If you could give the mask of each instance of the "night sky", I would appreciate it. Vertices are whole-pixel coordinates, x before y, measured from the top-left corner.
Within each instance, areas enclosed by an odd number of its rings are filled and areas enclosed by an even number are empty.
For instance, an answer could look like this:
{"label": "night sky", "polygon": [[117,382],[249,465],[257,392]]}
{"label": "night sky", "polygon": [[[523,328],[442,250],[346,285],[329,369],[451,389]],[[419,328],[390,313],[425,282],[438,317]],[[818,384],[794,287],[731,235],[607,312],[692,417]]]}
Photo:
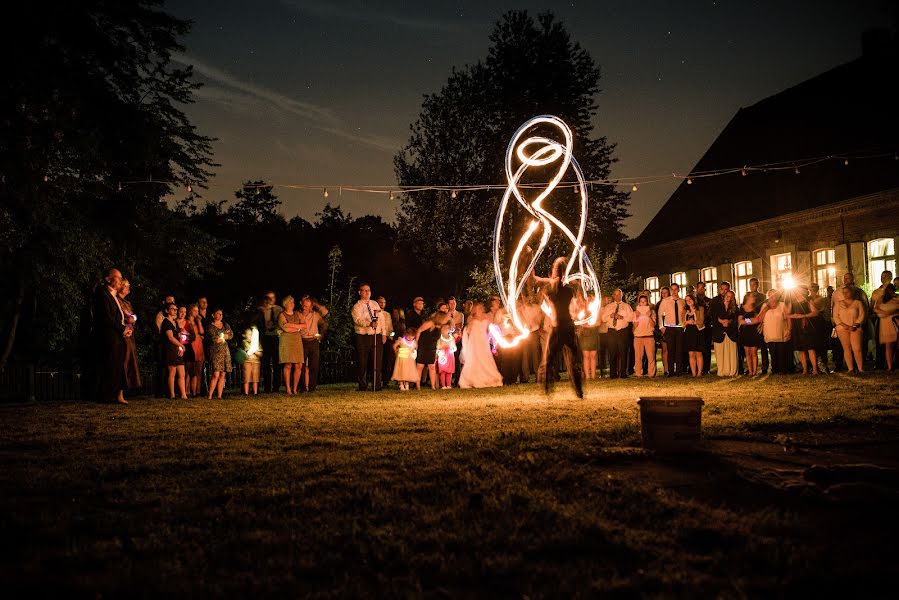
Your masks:
{"label": "night sky", "polygon": [[[194,21],[193,31],[184,41],[188,53],[176,59],[194,65],[199,80],[206,84],[188,112],[202,133],[219,138],[214,147],[219,168],[204,199],[226,199],[245,179],[262,179],[277,184],[327,184],[331,201],[357,216],[370,212],[391,220],[399,203],[381,195],[336,192],[340,184],[395,184],[392,159],[408,138],[409,126],[419,113],[423,93],[438,92],[452,69],[486,57],[489,33],[497,19],[508,9],[551,10],[600,65],[603,74],[596,129],[618,145],[614,177],[688,172],[736,111],[861,54],[861,31],[889,25],[883,1],[795,2],[706,1],[702,2],[500,2],[484,0],[469,2],[325,0],[229,0],[216,2],[180,1],[167,2],[168,11]],[[644,186],[633,195],[626,233],[636,237],[676,187],[673,181]],[[285,215],[312,219],[326,201],[320,192],[277,189]]]}

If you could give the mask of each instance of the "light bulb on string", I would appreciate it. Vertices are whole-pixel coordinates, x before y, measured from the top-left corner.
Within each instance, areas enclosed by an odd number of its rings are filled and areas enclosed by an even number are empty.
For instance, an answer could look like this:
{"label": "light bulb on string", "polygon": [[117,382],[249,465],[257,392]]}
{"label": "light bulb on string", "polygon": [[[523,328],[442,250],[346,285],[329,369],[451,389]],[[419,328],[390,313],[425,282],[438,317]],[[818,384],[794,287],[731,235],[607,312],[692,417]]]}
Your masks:
{"label": "light bulb on string", "polygon": [[451,194],[451,198],[454,199],[458,198],[457,197],[457,193],[456,190],[452,190]]}
{"label": "light bulb on string", "polygon": [[798,175],[800,174],[800,170],[799,170],[798,166],[794,166],[794,174]]}
{"label": "light bulb on string", "polygon": [[741,174],[743,177],[747,176],[747,170],[745,164],[744,166],[741,170]]}
{"label": "light bulb on string", "polygon": [[849,165],[849,161],[847,157],[845,160],[844,158],[843,164],[844,166],[848,166]]}
{"label": "light bulb on string", "polygon": [[328,199],[329,193],[327,189],[328,188],[323,188],[323,197]]}
{"label": "light bulb on string", "polygon": [[122,191],[122,185],[120,181],[117,185],[117,191],[120,192]]}
{"label": "light bulb on string", "polygon": [[633,183],[631,190],[632,192],[636,192],[638,191],[638,187],[636,183],[634,185]]}
{"label": "light bulb on string", "polygon": [[394,194],[392,190],[389,193],[389,200],[394,200]]}
{"label": "light bulb on string", "polygon": [[192,188],[189,182],[186,185],[186,189],[187,193],[192,193]]}
{"label": "light bulb on string", "polygon": [[688,177],[686,181],[688,185],[692,185],[693,181],[692,182],[692,178]]}
{"label": "light bulb on string", "polygon": [[43,181],[46,182],[48,182],[49,178],[48,175],[45,174],[43,177]]}

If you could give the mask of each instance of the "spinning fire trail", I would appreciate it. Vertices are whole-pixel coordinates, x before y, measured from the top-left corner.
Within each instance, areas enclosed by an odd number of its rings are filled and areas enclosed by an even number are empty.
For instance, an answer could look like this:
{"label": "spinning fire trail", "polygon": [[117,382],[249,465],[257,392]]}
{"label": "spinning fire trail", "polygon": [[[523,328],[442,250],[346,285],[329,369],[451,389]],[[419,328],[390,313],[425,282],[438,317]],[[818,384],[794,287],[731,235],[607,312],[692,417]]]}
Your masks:
{"label": "spinning fire trail", "polygon": [[[501,299],[510,318],[510,324],[515,333],[513,337],[503,336],[496,325],[490,326],[493,336],[502,348],[513,347],[530,334],[518,311],[518,299],[524,290],[538,260],[548,244],[553,233],[565,236],[572,246],[562,283],[567,284],[578,279],[588,300],[592,294],[586,311],[578,315],[576,324],[596,324],[600,305],[599,284],[583,243],[587,220],[588,200],[584,174],[572,153],[573,141],[572,130],[560,119],[549,114],[531,118],[519,128],[508,145],[505,157],[505,168],[508,185],[499,206],[494,232],[494,269]],[[565,175],[570,165],[578,181],[576,189],[580,202],[580,220],[576,234],[542,206],[544,200],[551,195]],[[512,195],[533,218],[525,231],[516,243],[509,265],[505,270],[501,264],[501,232]],[[557,170],[545,187],[533,201],[526,200],[517,186],[529,168],[544,167],[556,164]],[[522,139],[528,130],[539,125],[548,125],[558,130],[564,139],[564,144],[546,137],[533,136]],[[538,234],[539,243],[523,272],[519,266],[523,251]],[[543,310],[548,313],[551,309],[544,301]],[[512,170],[516,157],[521,165]]]}

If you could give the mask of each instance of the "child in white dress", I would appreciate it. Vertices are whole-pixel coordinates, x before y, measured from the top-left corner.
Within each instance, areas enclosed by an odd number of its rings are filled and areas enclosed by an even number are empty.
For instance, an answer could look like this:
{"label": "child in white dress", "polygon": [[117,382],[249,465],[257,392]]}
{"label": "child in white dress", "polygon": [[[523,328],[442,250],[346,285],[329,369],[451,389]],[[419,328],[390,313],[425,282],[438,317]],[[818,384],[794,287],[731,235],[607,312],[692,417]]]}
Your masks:
{"label": "child in white dress", "polygon": [[420,378],[416,362],[417,351],[416,332],[415,328],[407,328],[402,337],[398,338],[394,345],[394,350],[396,358],[392,379],[399,382],[400,389],[404,391],[408,391],[410,382],[415,382],[416,389],[420,389]]}

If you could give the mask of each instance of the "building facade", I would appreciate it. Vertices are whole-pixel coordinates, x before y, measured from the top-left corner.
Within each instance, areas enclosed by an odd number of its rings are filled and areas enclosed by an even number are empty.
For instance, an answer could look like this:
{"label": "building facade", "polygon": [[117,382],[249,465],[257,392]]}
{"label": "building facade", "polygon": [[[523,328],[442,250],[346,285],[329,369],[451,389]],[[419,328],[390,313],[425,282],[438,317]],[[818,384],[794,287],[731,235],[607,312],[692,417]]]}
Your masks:
{"label": "building facade", "polygon": [[889,190],[746,224],[629,250],[626,258],[628,270],[641,276],[645,286],[657,302],[660,288],[676,281],[683,289],[700,281],[707,282],[709,296],[717,294],[717,283],[729,281],[739,299],[747,292],[750,278],[759,278],[761,290],[783,287],[785,279],[797,285],[818,283],[823,291],[828,286],[839,287],[843,273],[851,272],[868,293],[880,285],[880,273],[886,269],[896,275],[897,253],[899,246],[899,187]]}
{"label": "building facade", "polygon": [[880,286],[880,273],[887,269],[895,275],[899,242],[899,54],[893,38],[866,49],[865,55],[737,112],[692,171],[692,180],[684,180],[640,235],[625,246],[623,254],[626,270],[639,276],[657,301],[659,288],[675,282],[684,287],[707,281],[709,295],[716,295],[718,282],[730,281],[739,301],[748,289],[749,279],[759,278],[761,290],[817,283],[823,288],[840,285],[843,273],[850,272],[868,293]]}

